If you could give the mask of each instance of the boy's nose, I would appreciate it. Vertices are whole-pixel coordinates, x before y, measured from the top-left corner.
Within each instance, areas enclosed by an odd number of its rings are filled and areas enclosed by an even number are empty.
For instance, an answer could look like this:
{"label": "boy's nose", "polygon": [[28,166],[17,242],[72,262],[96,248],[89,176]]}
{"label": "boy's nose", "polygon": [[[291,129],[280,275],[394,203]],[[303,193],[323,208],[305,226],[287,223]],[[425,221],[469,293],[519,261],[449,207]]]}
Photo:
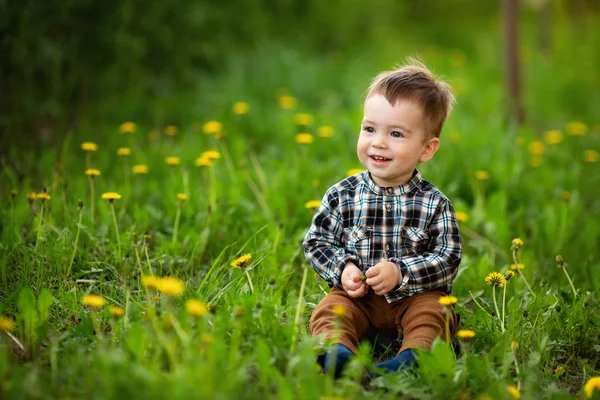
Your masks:
{"label": "boy's nose", "polygon": [[372,145],[373,147],[380,148],[387,148],[387,144],[384,138],[383,138],[379,135],[377,135],[374,139],[373,137]]}

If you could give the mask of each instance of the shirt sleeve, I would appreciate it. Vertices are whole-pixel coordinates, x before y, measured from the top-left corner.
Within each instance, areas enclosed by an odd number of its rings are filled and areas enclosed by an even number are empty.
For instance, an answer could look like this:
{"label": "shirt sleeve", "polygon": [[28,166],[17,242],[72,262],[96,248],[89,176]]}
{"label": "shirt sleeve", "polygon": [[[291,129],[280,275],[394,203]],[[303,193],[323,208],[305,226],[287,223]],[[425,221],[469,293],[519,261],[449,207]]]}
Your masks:
{"label": "shirt sleeve", "polygon": [[397,263],[403,278],[398,287],[386,295],[388,301],[394,301],[400,298],[431,290],[441,290],[449,294],[452,289],[452,285],[457,273],[462,256],[461,240],[454,209],[449,201],[444,201],[438,208],[428,229],[429,239],[429,244],[427,249],[424,253],[397,258],[391,258],[390,261]]}
{"label": "shirt sleeve", "polygon": [[342,289],[341,280],[341,274],[347,262],[352,261],[360,268],[360,258],[353,254],[348,254],[344,248],[343,237],[343,220],[340,211],[340,197],[338,191],[331,187],[325,195],[318,210],[313,218],[311,226],[305,237],[303,244],[305,254],[315,271],[332,286]]}

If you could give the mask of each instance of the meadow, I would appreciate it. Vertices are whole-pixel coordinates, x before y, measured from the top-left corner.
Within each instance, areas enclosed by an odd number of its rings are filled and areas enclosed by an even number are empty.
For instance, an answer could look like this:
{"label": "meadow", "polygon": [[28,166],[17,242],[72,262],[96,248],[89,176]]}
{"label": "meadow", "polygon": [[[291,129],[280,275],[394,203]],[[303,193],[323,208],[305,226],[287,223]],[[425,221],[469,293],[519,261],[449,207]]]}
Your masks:
{"label": "meadow", "polygon": [[[12,147],[2,160],[0,239],[0,397],[18,399],[75,398],[378,398],[540,398],[555,399],[600,397],[600,247],[600,145],[598,31],[579,37],[577,31],[561,25],[554,55],[540,54],[533,45],[523,47],[524,93],[528,119],[522,126],[511,123],[504,113],[501,41],[496,36],[481,34],[468,49],[426,46],[421,42],[383,41],[378,47],[329,57],[266,42],[251,51],[233,54],[219,73],[199,76],[200,89],[192,95],[149,100],[143,109],[113,101],[105,106],[148,117],[115,121],[84,120],[59,143],[43,144],[33,149]],[[420,354],[418,374],[400,373],[368,380],[364,373],[376,363],[366,342],[340,381],[321,373],[315,359],[328,347],[307,335],[310,312],[329,289],[305,260],[301,242],[323,194],[330,185],[361,169],[354,150],[362,113],[362,95],[370,79],[381,70],[389,69],[408,55],[416,55],[454,87],[458,102],[442,133],[440,152],[418,170],[453,201],[460,224],[465,254],[453,289],[462,330],[454,346],[438,340],[431,352]],[[535,40],[525,30],[527,45]]]}

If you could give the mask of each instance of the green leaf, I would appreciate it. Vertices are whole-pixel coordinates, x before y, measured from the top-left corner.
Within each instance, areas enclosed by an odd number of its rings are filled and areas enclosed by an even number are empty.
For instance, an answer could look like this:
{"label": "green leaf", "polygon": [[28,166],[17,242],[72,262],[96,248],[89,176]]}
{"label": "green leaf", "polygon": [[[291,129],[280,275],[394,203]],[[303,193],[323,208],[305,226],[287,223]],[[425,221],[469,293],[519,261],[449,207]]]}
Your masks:
{"label": "green leaf", "polygon": [[37,308],[39,315],[39,322],[43,322],[48,318],[49,312],[49,308],[54,304],[54,299],[52,295],[48,290],[44,288],[40,293],[37,300]]}
{"label": "green leaf", "polygon": [[33,344],[36,338],[36,330],[38,322],[38,313],[36,307],[36,303],[34,294],[30,287],[22,288],[19,294],[18,304],[17,304],[20,311],[20,318],[23,324],[23,333],[29,353],[33,348]]}

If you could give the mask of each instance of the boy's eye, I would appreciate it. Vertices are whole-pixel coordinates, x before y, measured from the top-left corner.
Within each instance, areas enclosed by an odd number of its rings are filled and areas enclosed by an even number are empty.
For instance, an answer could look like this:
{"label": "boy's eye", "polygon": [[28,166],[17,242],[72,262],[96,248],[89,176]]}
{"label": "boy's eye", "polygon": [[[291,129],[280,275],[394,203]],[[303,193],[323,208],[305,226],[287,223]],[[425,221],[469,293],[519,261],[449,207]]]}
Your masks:
{"label": "boy's eye", "polygon": [[364,127],[363,130],[369,133],[373,133],[375,131],[374,128],[370,127]]}
{"label": "boy's eye", "polygon": [[393,131],[391,134],[391,136],[397,138],[405,136],[400,132],[398,131]]}

